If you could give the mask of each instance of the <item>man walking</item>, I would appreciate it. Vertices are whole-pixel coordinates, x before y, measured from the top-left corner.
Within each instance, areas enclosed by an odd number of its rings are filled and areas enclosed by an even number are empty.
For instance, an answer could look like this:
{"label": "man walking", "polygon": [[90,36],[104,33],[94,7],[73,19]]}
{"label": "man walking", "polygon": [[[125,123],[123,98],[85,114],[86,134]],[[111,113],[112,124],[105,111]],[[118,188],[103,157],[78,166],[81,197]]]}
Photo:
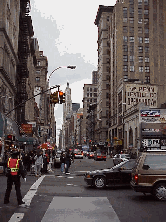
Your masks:
{"label": "man walking", "polygon": [[41,176],[41,169],[43,165],[43,158],[40,152],[41,151],[38,151],[36,156],[34,157],[35,161],[35,175],[37,176]]}
{"label": "man walking", "polygon": [[8,171],[7,178],[7,187],[4,199],[4,204],[8,204],[9,202],[10,195],[12,188],[13,183],[15,184],[15,188],[16,192],[18,205],[19,205],[26,203],[22,201],[22,198],[20,188],[21,183],[20,182],[20,174],[25,181],[26,183],[26,174],[23,168],[23,166],[22,162],[18,157],[19,153],[20,154],[18,150],[15,149],[12,153],[11,156],[12,157],[8,159],[7,164]]}

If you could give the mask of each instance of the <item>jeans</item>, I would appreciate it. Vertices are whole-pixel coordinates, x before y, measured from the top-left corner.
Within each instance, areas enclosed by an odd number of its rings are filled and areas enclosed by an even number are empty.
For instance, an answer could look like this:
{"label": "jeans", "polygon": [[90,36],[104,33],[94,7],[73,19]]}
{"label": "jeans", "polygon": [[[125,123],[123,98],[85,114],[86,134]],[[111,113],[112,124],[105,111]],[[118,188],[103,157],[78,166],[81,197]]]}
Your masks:
{"label": "jeans", "polygon": [[64,165],[66,164],[62,163],[61,166],[61,172],[64,172]]}
{"label": "jeans", "polygon": [[41,175],[41,165],[35,165],[35,174],[37,175]]}

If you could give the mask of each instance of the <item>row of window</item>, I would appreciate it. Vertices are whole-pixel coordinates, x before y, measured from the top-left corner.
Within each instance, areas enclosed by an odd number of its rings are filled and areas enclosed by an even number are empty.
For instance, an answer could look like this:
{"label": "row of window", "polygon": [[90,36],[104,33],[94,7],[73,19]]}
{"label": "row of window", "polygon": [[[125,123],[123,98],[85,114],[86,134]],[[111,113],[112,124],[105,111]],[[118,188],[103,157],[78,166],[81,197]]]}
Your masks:
{"label": "row of window", "polygon": [[[142,38],[144,37],[138,37],[138,41],[139,43],[143,43],[143,39],[144,39],[144,43],[149,43],[149,38],[148,37]],[[129,42],[132,42],[133,44],[134,40],[134,36],[130,36],[129,38]],[[128,42],[128,36],[123,36],[123,40],[124,42]]]}
{"label": "row of window", "polygon": [[97,93],[87,93],[87,97],[97,97]]}
{"label": "row of window", "polygon": [[[142,24],[144,21],[144,24],[149,24],[149,18],[143,18],[145,19],[139,18],[138,19],[138,24]],[[132,24],[134,23],[134,17],[130,17],[129,19],[129,23]],[[124,17],[123,20],[124,23],[127,23],[128,22],[128,18],[126,17]]]}
{"label": "row of window", "polygon": [[[123,52],[128,52],[128,46],[127,45],[123,45]],[[143,53],[143,47],[144,46],[138,46],[138,51],[139,53]],[[134,52],[134,45],[130,46],[129,45],[129,50],[130,52]],[[147,46],[144,47],[145,49],[145,53],[149,53],[149,47]]]}
{"label": "row of window", "polygon": [[[143,28],[142,27],[138,27],[138,34],[142,34],[143,32]],[[126,33],[128,32],[128,26],[123,26],[123,32]],[[149,33],[149,28],[147,27],[144,28],[144,33],[147,34]],[[134,32],[134,27],[130,27],[130,32]]]}
{"label": "row of window", "polygon": [[87,91],[88,91],[92,92],[94,89],[94,92],[97,92],[97,88],[91,88],[87,87]]}
{"label": "row of window", "polygon": [[[145,72],[148,73],[150,72],[150,67],[149,66],[145,66]],[[128,66],[126,65],[123,66],[123,71],[126,72],[128,72]],[[130,72],[134,72],[135,70],[134,66],[129,66],[129,68]],[[144,71],[144,67],[143,66],[139,66],[139,72],[143,72]]]}
{"label": "row of window", "polygon": [[[97,103],[97,99],[87,99],[87,102],[93,103],[91,102]],[[87,104],[88,107],[90,104]]]}
{"label": "row of window", "polygon": [[[123,60],[124,62],[128,62],[128,55],[123,55]],[[134,62],[134,55],[130,55],[129,57],[129,61],[132,62]],[[139,56],[138,59],[139,62],[143,62],[143,56]],[[149,57],[145,57],[144,59],[147,64],[149,61]]]}

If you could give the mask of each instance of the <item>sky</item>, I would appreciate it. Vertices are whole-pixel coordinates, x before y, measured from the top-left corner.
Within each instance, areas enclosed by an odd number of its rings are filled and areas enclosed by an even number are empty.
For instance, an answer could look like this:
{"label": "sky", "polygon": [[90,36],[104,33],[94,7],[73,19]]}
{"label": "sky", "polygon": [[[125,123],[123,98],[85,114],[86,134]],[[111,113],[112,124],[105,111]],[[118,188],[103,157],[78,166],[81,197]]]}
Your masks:
{"label": "sky", "polygon": [[[32,22],[34,33],[34,37],[38,39],[39,47],[40,49],[48,59],[48,77],[52,71],[58,67],[62,66],[75,65],[76,69],[73,70],[64,68],[59,69],[54,72],[50,78],[50,86],[56,85],[60,85],[60,89],[64,91],[68,82],[71,89],[72,103],[80,103],[80,107],[83,107],[82,101],[83,97],[83,88],[84,84],[92,84],[92,71],[97,70],[98,60],[97,46],[98,32],[97,26],[94,24],[99,6],[99,5],[114,6],[117,0],[86,0],[82,1],[74,0],[35,0],[30,0],[31,10],[30,14],[32,18]],[[63,118],[63,105],[55,105],[55,117],[57,130],[62,128]]]}

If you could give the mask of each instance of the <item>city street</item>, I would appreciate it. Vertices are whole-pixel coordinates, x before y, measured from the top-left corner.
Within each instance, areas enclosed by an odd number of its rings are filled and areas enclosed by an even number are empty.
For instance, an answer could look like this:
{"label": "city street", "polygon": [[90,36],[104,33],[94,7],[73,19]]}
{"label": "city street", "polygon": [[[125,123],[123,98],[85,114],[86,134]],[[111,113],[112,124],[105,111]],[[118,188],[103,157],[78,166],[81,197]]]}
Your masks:
{"label": "city street", "polygon": [[69,169],[70,173],[69,175],[61,174],[60,168],[53,169],[53,171],[44,176],[40,177],[39,179],[32,175],[27,176],[27,180],[26,184],[22,179],[22,184],[21,188],[23,199],[27,205],[18,207],[14,187],[11,194],[9,205],[3,205],[3,200],[6,187],[6,177],[1,176],[1,189],[0,194],[1,198],[0,205],[0,213],[1,221],[5,222],[10,221],[21,221],[25,222],[29,221],[33,222],[46,221],[102,221],[109,222],[107,221],[134,222],[149,221],[153,222],[162,221],[160,222],[166,221],[166,206],[165,202],[156,201],[152,196],[148,194],[145,196],[141,193],[136,193],[130,188],[114,188],[108,187],[103,190],[98,190],[87,186],[82,178],[85,171],[106,168],[113,166],[113,162],[111,158],[106,161],[95,161],[92,159],[83,158],[85,159],[76,159]]}

